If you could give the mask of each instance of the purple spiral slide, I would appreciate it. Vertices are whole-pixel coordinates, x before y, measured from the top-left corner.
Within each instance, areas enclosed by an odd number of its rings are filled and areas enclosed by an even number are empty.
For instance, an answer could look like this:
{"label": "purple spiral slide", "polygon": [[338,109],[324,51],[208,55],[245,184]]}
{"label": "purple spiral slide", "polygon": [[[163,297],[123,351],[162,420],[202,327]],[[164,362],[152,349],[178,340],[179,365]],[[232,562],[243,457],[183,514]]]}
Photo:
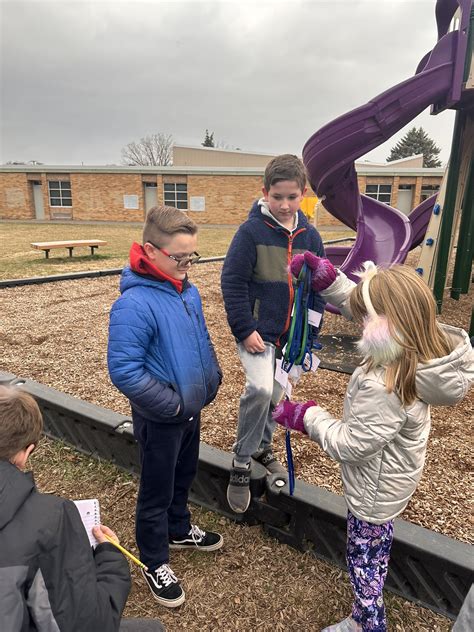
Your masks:
{"label": "purple spiral slide", "polygon": [[[312,188],[332,215],[357,232],[356,240],[352,248],[331,248],[327,253],[352,279],[359,280],[352,274],[365,260],[372,260],[381,265],[404,262],[409,251],[421,242],[426,231],[436,196],[422,202],[408,217],[398,210],[360,193],[354,163],[357,159],[386,141],[431,104],[435,113],[459,103],[462,95],[462,81],[467,42],[467,36],[472,0],[437,0],[436,9],[438,41],[433,50],[426,54],[418,65],[415,75],[372,99],[367,103],[337,118],[317,131],[306,143],[303,149],[303,158]],[[458,28],[447,32],[458,7],[461,13]],[[329,305],[330,311],[338,311]]]}

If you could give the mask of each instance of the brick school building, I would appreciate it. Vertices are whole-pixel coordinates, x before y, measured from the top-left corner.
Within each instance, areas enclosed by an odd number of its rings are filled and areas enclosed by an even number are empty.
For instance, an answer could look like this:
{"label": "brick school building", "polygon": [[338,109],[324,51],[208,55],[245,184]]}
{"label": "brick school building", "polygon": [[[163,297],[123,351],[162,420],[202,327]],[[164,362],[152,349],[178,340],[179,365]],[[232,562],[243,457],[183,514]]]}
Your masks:
{"label": "brick school building", "polygon": [[[61,166],[16,164],[0,166],[0,220],[53,220],[142,222],[148,209],[158,204],[168,204],[184,210],[199,224],[239,225],[246,218],[252,202],[261,195],[262,179],[265,166],[272,156],[267,154],[249,154],[204,148],[188,148],[194,150],[192,160],[175,151],[174,164],[166,167],[112,166]],[[360,191],[409,213],[422,200],[439,190],[444,170],[440,168],[423,168],[421,156],[382,164],[356,163]],[[326,212],[309,187],[302,207],[306,214],[315,221],[318,227],[344,227],[341,223]],[[253,162],[256,166],[233,166],[221,163],[238,162],[227,154],[238,154],[240,163]],[[254,158],[245,160],[246,155]],[[194,161],[202,164],[188,164]]]}

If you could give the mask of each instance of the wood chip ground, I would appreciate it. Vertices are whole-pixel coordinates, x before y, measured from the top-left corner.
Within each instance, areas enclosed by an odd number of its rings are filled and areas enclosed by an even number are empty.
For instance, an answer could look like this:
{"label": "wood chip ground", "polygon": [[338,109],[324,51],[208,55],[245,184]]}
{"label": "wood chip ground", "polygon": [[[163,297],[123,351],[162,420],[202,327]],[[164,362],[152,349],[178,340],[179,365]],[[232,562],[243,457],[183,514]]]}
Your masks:
{"label": "wood chip ground", "polygon": [[[170,631],[201,630],[228,632],[317,630],[346,616],[352,600],[346,574],[310,556],[301,554],[265,536],[260,527],[240,526],[214,514],[196,508],[193,515],[202,527],[221,529],[227,542],[223,551],[209,555],[173,553],[172,566],[184,583],[189,598],[176,613],[156,607],[135,568],[133,590],[126,609],[127,616],[160,617]],[[124,414],[129,414],[128,402],[109,382],[106,364],[107,329],[110,306],[118,295],[118,277],[106,277],[0,290],[1,314],[1,370],[34,380],[69,394]],[[469,504],[472,486],[472,462],[470,432],[474,403],[472,395],[456,408],[433,408],[431,434],[423,479],[401,518],[465,542],[472,541]],[[41,489],[74,498],[98,496],[103,507],[104,521],[117,531],[125,546],[135,550],[133,524],[136,481],[110,465],[96,462],[54,442],[45,441],[35,457],[36,477]],[[229,452],[235,435],[238,404],[244,381],[235,346],[226,322],[219,283],[221,263],[195,266],[192,277],[201,292],[208,325],[225,377],[217,399],[203,412],[202,441]],[[296,435],[293,441],[297,477],[337,493],[342,493],[338,467],[310,439]],[[340,415],[348,375],[320,370],[301,379],[293,396],[298,399],[315,399],[335,415]],[[390,630],[444,631],[451,628],[447,619],[396,597],[387,596]],[[466,295],[458,302],[447,299],[441,321],[468,328],[472,299]],[[354,326],[327,314],[324,327],[325,333],[359,333]],[[275,435],[275,452],[284,461],[284,433],[278,428]]]}

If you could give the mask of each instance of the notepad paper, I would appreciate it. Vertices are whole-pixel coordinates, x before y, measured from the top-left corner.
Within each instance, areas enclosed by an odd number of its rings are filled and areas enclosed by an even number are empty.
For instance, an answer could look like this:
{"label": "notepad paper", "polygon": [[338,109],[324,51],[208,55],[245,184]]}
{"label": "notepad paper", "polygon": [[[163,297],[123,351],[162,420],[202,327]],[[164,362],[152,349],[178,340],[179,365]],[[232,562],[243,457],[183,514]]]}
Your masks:
{"label": "notepad paper", "polygon": [[80,516],[86,530],[91,546],[95,547],[98,543],[92,532],[92,527],[100,525],[100,510],[99,501],[96,499],[86,499],[84,500],[76,500],[74,502],[80,514]]}

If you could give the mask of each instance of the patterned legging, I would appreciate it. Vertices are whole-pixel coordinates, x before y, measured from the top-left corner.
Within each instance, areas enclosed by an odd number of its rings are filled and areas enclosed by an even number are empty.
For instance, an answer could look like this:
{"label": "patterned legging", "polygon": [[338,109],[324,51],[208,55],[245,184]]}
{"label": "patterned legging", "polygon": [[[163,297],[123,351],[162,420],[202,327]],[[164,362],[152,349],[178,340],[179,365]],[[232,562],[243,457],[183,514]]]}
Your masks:
{"label": "patterned legging", "polygon": [[363,632],[386,632],[386,621],[383,597],[383,588],[387,573],[393,536],[393,520],[380,525],[372,524],[358,519],[348,511],[347,532],[347,563],[351,582],[355,598],[353,603],[352,614],[353,619],[362,625]]}

